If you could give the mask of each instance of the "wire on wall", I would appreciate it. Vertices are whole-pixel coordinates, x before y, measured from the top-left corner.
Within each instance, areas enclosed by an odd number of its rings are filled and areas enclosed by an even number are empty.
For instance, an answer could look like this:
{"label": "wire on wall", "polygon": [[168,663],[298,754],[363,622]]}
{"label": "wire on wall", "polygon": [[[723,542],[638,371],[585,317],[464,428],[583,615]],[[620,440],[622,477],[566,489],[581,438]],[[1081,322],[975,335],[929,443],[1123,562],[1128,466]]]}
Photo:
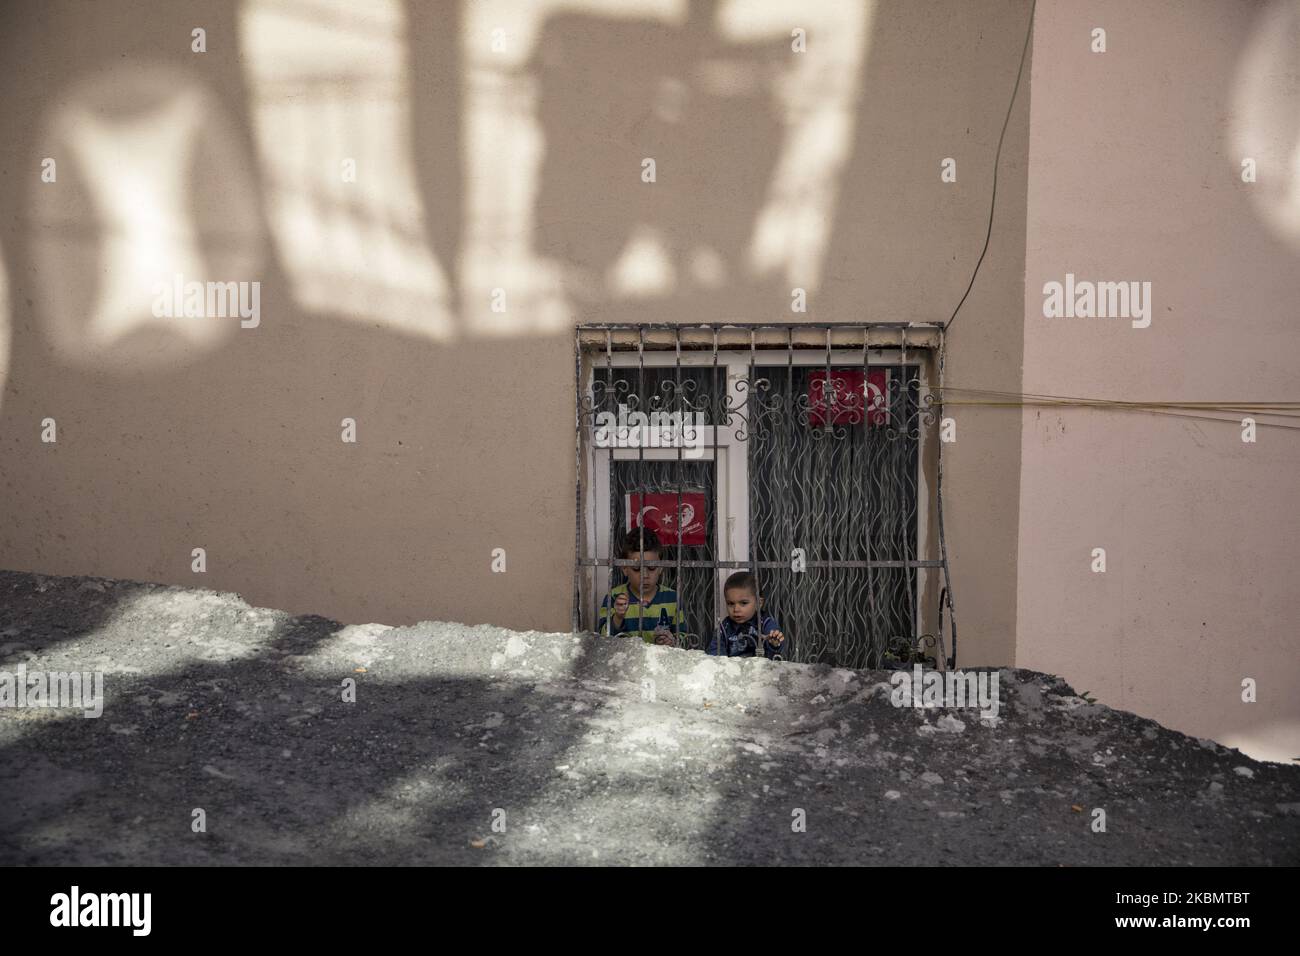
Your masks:
{"label": "wire on wall", "polygon": [[1015,82],[995,153],[992,182],[992,192],[985,240],[966,290],[944,326],[945,332],[950,326],[972,290],[977,274],[987,252],[990,243],[996,199],[998,172],[1003,142],[1020,84],[1032,32],[1036,0],[1031,5],[1023,48]]}
{"label": "wire on wall", "polygon": [[[1089,398],[947,386],[932,386],[931,390],[945,407],[958,405],[996,407],[1091,407],[1112,410],[1142,411],[1211,421],[1234,422],[1244,415],[1286,419],[1296,421],[1294,425],[1281,422],[1257,422],[1262,426],[1300,429],[1300,402],[1214,401],[1132,401]],[[1216,417],[1212,414],[1237,416],[1233,418]],[[976,396],[971,398],[950,397],[956,395]]]}

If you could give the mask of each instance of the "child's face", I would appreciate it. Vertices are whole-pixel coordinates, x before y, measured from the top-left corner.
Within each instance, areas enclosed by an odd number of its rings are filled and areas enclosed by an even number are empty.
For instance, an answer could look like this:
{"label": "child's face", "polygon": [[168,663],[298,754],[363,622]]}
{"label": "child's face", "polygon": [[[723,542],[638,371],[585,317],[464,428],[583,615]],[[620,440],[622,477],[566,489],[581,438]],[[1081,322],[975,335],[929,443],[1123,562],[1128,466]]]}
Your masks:
{"label": "child's face", "polygon": [[[643,572],[639,567],[629,566],[623,569],[628,580],[630,589],[635,594],[641,594],[656,589],[662,569],[657,567],[646,567]],[[625,553],[625,559],[635,561],[654,561],[659,560],[659,552],[651,551]]]}
{"label": "child's face", "polygon": [[753,591],[742,588],[736,588],[725,591],[725,598],[729,616],[735,624],[744,624],[753,618],[758,608],[758,600]]}

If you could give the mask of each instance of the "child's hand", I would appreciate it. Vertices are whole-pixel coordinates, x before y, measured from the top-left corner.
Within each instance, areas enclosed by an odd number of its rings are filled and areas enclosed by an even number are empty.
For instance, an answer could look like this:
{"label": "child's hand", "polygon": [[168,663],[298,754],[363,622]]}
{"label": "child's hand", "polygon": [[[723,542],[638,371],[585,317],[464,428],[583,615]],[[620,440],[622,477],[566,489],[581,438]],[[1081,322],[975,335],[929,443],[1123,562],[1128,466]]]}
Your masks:
{"label": "child's hand", "polygon": [[774,646],[780,646],[784,641],[784,634],[779,630],[774,629],[766,634],[765,637],[768,643]]}
{"label": "child's hand", "polygon": [[612,607],[613,616],[620,624],[625,616],[629,605],[629,599],[627,593],[625,592],[618,595],[615,600]]}

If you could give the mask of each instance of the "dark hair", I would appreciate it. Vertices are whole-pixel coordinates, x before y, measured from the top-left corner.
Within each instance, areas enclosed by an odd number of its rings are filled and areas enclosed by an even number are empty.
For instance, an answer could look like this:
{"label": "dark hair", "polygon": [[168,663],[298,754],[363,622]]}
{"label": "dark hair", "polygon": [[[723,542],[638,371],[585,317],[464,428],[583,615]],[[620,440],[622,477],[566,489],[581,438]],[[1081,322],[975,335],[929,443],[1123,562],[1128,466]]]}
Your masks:
{"label": "dark hair", "polygon": [[620,554],[625,559],[638,552],[653,552],[657,554],[662,554],[662,547],[657,535],[651,528],[635,528],[627,532],[623,539]]}
{"label": "dark hair", "polygon": [[727,591],[735,589],[742,589],[750,591],[756,598],[758,594],[758,588],[756,576],[752,572],[746,571],[737,571],[727,578],[723,588],[724,596]]}

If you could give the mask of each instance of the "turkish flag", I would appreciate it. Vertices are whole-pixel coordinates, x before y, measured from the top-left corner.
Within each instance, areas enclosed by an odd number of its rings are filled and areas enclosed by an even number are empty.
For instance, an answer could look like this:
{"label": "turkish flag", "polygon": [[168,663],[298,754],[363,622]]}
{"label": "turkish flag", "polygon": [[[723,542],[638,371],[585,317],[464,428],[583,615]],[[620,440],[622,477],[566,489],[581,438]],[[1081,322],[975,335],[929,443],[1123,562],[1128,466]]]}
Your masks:
{"label": "turkish flag", "polygon": [[[882,369],[864,371],[860,368],[830,369],[829,376],[831,388],[827,389],[828,372],[823,370],[810,373],[808,387],[809,409],[809,424],[815,428],[829,424],[846,424],[866,422],[876,426],[888,424],[889,418],[887,391],[887,371]],[[827,397],[829,391],[829,410]]]}
{"label": "turkish flag", "polygon": [[[663,545],[701,546],[705,544],[706,512],[706,497],[703,492],[673,491],[625,495],[626,520],[628,529],[643,527],[654,531]],[[680,512],[677,506],[680,498]]]}

